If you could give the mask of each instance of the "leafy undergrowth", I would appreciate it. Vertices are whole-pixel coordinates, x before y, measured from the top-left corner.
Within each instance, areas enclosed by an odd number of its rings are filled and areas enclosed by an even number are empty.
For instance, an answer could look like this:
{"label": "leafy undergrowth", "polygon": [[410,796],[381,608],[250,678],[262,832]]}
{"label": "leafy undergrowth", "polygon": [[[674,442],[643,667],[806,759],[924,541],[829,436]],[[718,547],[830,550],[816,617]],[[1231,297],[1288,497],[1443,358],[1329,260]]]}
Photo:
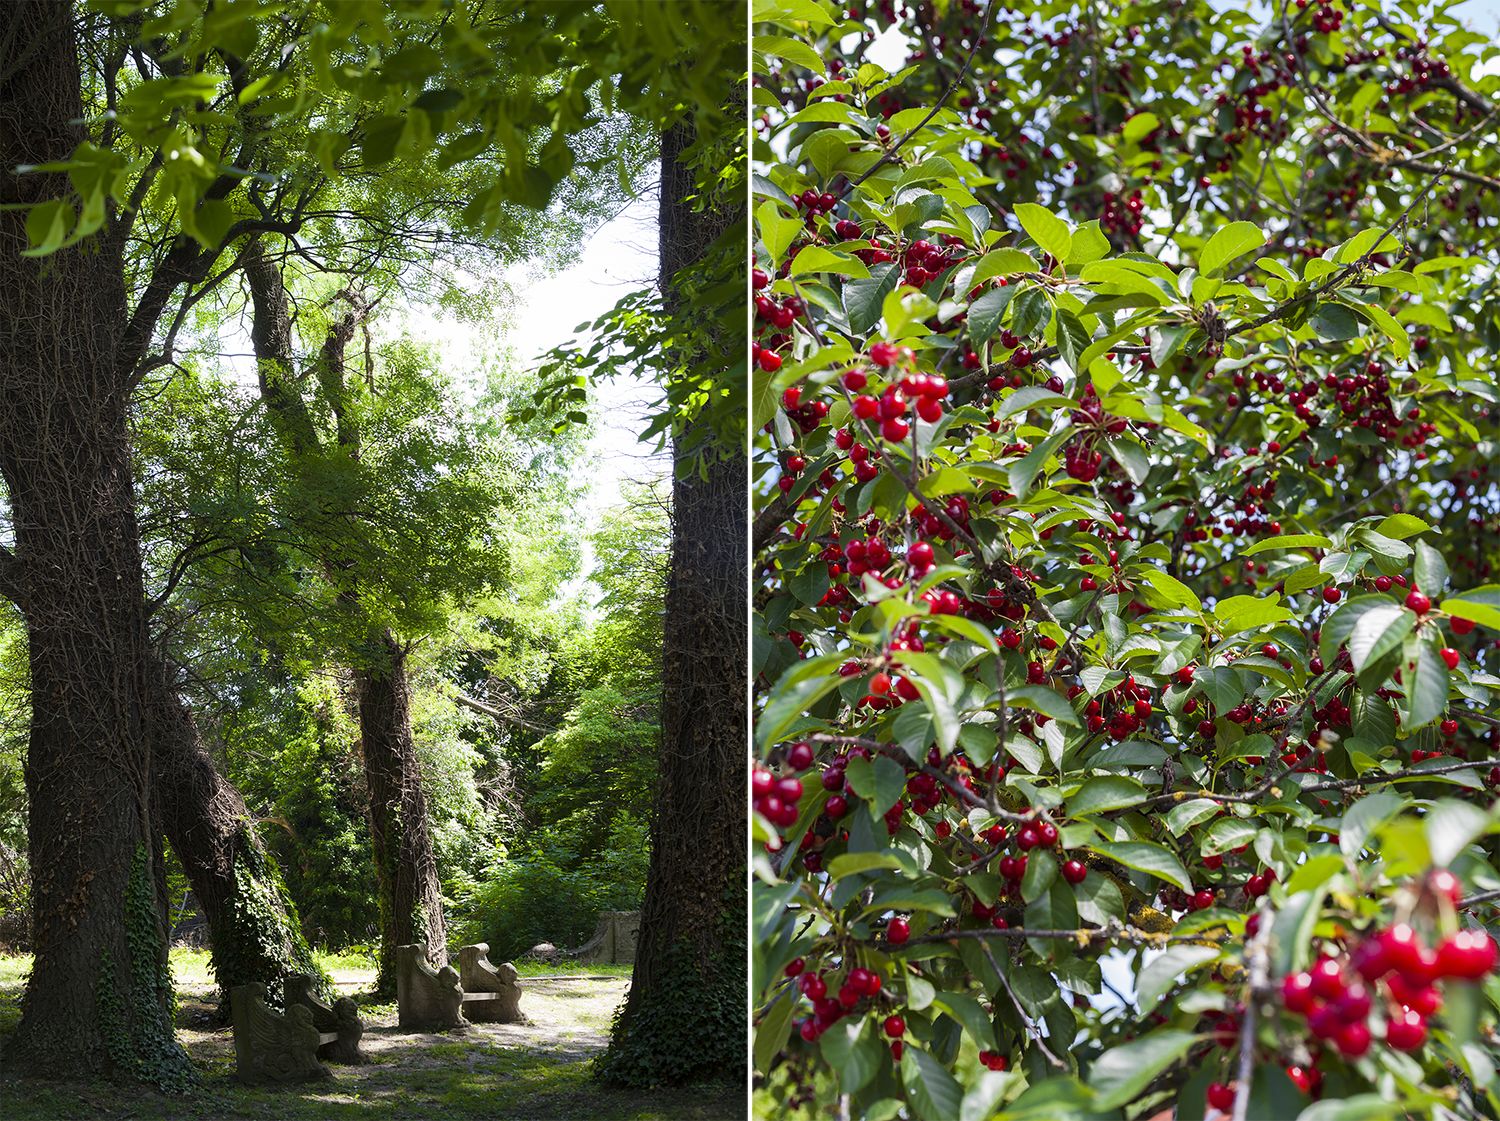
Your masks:
{"label": "leafy undergrowth", "polygon": [[[288,1088],[248,1088],[234,1080],[232,1032],[213,1023],[212,980],[205,953],[174,949],[172,959],[179,1000],[177,1031],[201,1077],[199,1088],[182,1097],[167,1097],[149,1090],[113,1085],[12,1078],[0,1060],[0,1096],[7,1121],[56,1121],[67,1118],[99,1117],[186,1121],[213,1118],[265,1118],[280,1121],[418,1118],[512,1118],[605,1121],[726,1121],[746,1115],[741,1088],[728,1085],[699,1086],[649,1092],[615,1092],[600,1088],[591,1080],[591,1060],[605,1045],[611,1015],[623,997],[629,973],[621,967],[562,966],[545,972],[529,969],[523,1006],[532,1025],[476,1025],[463,1034],[410,1034],[396,1031],[394,1005],[361,1003],[366,1025],[364,1048],[373,1061],[364,1067],[331,1066],[331,1081]],[[19,1001],[30,959],[0,956],[0,1050],[19,1019]],[[355,958],[319,958],[343,991],[357,998],[374,983],[374,967]]]}

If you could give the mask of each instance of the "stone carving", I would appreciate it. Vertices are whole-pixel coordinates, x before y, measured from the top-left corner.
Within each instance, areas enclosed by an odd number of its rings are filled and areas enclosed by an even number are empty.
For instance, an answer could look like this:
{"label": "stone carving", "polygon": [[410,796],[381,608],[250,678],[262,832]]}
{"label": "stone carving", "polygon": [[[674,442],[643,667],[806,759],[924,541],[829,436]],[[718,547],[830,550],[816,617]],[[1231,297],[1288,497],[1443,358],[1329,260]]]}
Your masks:
{"label": "stone carving", "polygon": [[464,991],[464,1015],[473,1022],[530,1023],[519,1007],[522,990],[517,971],[511,962],[495,967],[487,958],[488,946],[485,942],[461,947],[458,952],[461,985]]}
{"label": "stone carving", "polygon": [[634,963],[639,935],[640,911],[610,911],[601,913],[596,931],[590,941],[572,953],[581,961],[588,963]]}
{"label": "stone carving", "polygon": [[462,1012],[463,992],[457,971],[450,965],[445,965],[435,972],[427,962],[422,947],[414,943],[396,947],[398,1010],[399,1027],[414,1030],[444,1030],[463,1027],[467,1022]]}
{"label": "stone carving", "polygon": [[285,1015],[275,1012],[265,1004],[265,986],[258,982],[232,988],[230,995],[237,1077],[246,1083],[289,1083],[330,1078],[332,1073],[318,1061],[320,1034],[313,1020],[313,1013],[304,1005],[290,1005]]}
{"label": "stone carving", "polygon": [[295,974],[286,980],[287,1006],[304,1006],[310,1011],[322,1041],[318,1051],[319,1058],[349,1064],[362,1064],[369,1061],[360,1048],[363,1027],[355,1002],[347,997],[338,998],[331,1007],[314,993],[315,980],[311,975]]}

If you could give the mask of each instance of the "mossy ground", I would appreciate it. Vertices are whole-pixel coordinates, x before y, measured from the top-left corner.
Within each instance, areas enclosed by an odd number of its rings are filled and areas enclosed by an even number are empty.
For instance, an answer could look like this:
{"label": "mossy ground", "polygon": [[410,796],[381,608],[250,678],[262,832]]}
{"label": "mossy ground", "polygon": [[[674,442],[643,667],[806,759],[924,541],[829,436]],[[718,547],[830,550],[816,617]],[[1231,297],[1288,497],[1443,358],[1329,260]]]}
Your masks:
{"label": "mossy ground", "polygon": [[[0,1101],[6,1121],[49,1121],[98,1117],[185,1121],[227,1118],[263,1118],[269,1121],[423,1118],[612,1121],[731,1121],[745,1117],[744,1093],[739,1086],[716,1084],[657,1091],[609,1092],[592,1081],[590,1060],[604,1048],[611,1019],[628,983],[628,968],[615,966],[523,969],[531,981],[523,1005],[533,1025],[478,1025],[461,1035],[408,1034],[395,1031],[395,1006],[360,999],[374,983],[375,962],[357,955],[318,955],[319,962],[345,993],[360,1001],[366,1023],[365,1050],[375,1061],[364,1067],[331,1066],[333,1080],[320,1084],[276,1089],[243,1087],[234,1080],[232,1033],[213,1024],[213,983],[207,952],[178,949],[171,954],[178,1001],[177,1032],[201,1078],[197,1088],[179,1097],[121,1085],[16,1078],[9,1075],[0,1052]],[[0,956],[0,1049],[20,1018],[19,1001],[30,958]]]}

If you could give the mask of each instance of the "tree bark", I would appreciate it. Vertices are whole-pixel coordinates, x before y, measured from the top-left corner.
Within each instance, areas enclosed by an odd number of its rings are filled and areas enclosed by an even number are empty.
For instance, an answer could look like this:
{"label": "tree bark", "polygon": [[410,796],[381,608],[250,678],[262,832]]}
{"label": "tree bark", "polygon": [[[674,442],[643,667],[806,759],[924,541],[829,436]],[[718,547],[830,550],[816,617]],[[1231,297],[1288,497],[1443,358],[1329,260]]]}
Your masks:
{"label": "tree bark", "polygon": [[411,727],[409,686],[405,651],[388,631],[381,631],[356,671],[362,750],[369,793],[370,827],[379,883],[382,930],[378,992],[395,990],[395,947],[413,943],[423,946],[430,963],[446,964],[446,931],[435,858],[429,832],[426,800]]}
{"label": "tree bark", "polygon": [[154,650],[147,661],[148,722],[161,826],[186,873],[198,905],[208,923],[213,969],[219,989],[221,1015],[227,1015],[229,989],[252,981],[266,984],[268,1001],[280,1007],[287,977],[296,972],[323,978],[310,951],[274,860],[266,851],[240,793],[217,769],[202,741],[197,726],[174,681],[172,667]]}
{"label": "tree bark", "polygon": [[35,959],[13,1048],[40,1072],[76,1077],[82,1071],[104,1071],[169,1085],[182,1085],[192,1071],[173,1036],[158,841],[152,818],[150,753],[140,705],[147,634],[127,422],[130,384],[121,360],[126,303],[119,245],[106,237],[35,260],[19,256],[27,246],[23,205],[68,194],[66,180],[56,174],[13,174],[16,166],[66,159],[83,136],[79,65],[71,5],[47,0],[15,0],[0,15],[0,198],[0,387],[0,469],[9,491],[23,613],[26,620],[33,704],[25,777],[29,801],[29,846],[35,876],[33,924]]}
{"label": "tree bark", "polygon": [[[652,848],[633,980],[599,1071],[604,1080],[636,1086],[743,1076],[745,1043],[745,741],[747,538],[745,449],[709,434],[704,414],[676,438],[670,571],[665,601],[661,745],[652,824]],[[666,129],[661,140],[660,268],[666,309],[674,318],[692,313],[675,284],[683,270],[699,263],[737,215],[728,208],[695,210],[690,201],[699,191],[684,156],[695,138],[690,123]]]}

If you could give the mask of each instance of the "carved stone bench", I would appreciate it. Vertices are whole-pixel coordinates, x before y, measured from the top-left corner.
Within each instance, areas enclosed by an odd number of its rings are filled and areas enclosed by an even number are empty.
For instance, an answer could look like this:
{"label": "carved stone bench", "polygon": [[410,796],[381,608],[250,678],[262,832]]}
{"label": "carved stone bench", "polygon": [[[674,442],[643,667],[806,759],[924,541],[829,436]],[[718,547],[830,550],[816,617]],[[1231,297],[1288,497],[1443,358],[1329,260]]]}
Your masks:
{"label": "carved stone bench", "polygon": [[248,1083],[289,1083],[331,1078],[331,1073],[318,1059],[318,1050],[324,1040],[315,1025],[312,1011],[303,1004],[290,1004],[284,1016],[265,1004],[265,986],[257,982],[232,988],[230,996],[237,1078]]}
{"label": "carved stone bench", "polygon": [[314,1024],[320,1034],[319,1058],[347,1064],[362,1064],[370,1061],[360,1049],[363,1027],[355,1002],[347,997],[338,998],[331,1006],[320,999],[314,992],[315,980],[311,975],[299,974],[288,977],[286,983],[287,1005],[305,1007],[311,1012]]}
{"label": "carved stone bench", "polygon": [[427,963],[422,947],[414,943],[396,947],[398,1011],[398,1023],[401,1028],[412,1030],[443,1030],[464,1027],[467,1023],[462,1010],[464,996],[457,971],[449,964],[436,971]]}
{"label": "carved stone bench", "polygon": [[458,952],[464,1014],[471,1022],[530,1023],[518,1006],[523,991],[515,967],[510,962],[494,967],[487,958],[488,946],[485,942],[461,947]]}

